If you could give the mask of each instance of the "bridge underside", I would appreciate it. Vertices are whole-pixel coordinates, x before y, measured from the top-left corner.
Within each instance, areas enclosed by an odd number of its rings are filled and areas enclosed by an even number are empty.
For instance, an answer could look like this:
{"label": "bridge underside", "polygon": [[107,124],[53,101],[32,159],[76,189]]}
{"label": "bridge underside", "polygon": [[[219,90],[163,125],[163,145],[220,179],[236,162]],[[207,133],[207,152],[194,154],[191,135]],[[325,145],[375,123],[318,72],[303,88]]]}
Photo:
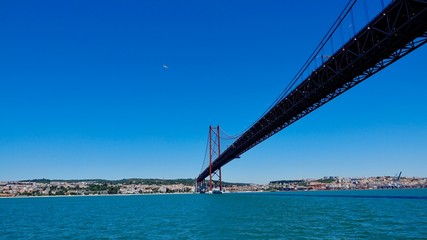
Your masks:
{"label": "bridge underside", "polygon": [[[395,0],[364,28],[360,31],[338,51],[333,55],[291,92],[274,106],[248,130],[220,155],[212,164],[212,171],[215,171],[253,147],[306,115],[391,64],[417,48],[427,42],[427,0]],[[197,181],[201,183],[209,174],[209,167],[198,176]]]}

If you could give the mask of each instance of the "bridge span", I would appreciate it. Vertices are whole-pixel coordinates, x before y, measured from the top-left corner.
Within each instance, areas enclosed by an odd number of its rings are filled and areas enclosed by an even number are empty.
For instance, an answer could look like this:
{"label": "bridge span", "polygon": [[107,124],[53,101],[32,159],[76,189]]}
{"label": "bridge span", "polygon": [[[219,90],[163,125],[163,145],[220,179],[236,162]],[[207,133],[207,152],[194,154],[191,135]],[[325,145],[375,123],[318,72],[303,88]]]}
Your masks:
{"label": "bridge span", "polygon": [[197,178],[199,187],[205,179],[217,171],[223,166],[265,140],[326,103],[413,51],[427,42],[427,0],[394,0],[388,5],[372,20],[330,56],[318,67],[305,77],[301,83],[279,99],[268,111],[233,143],[213,160],[207,168],[203,170]]}

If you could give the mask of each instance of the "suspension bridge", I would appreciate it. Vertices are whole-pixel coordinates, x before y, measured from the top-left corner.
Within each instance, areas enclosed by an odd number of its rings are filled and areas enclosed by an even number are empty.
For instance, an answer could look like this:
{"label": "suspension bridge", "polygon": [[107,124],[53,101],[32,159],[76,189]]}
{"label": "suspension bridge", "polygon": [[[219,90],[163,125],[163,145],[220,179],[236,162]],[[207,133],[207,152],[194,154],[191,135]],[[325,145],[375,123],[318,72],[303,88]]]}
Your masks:
{"label": "suspension bridge", "polygon": [[[209,157],[208,167],[202,169],[197,179],[198,191],[222,191],[222,181],[221,168],[228,163],[265,140],[356,85],[415,50],[427,42],[427,0],[394,0],[386,3],[382,0],[377,4],[381,6],[374,17],[369,18],[370,5],[375,1],[350,0],[313,52],[282,93],[265,113],[256,122],[240,135],[228,138],[236,140],[221,153],[221,128],[209,126],[208,141],[205,158]],[[356,29],[356,24],[361,27]],[[362,10],[357,13],[358,9]]]}

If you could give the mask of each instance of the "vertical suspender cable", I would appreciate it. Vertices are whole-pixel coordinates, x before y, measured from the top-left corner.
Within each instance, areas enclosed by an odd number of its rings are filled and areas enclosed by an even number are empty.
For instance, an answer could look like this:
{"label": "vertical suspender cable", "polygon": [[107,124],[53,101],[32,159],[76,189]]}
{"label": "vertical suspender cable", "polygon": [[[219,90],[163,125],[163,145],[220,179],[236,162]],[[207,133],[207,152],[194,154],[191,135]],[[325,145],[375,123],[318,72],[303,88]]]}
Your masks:
{"label": "vertical suspender cable", "polygon": [[366,22],[367,24],[369,21],[369,15],[368,8],[366,0],[363,0],[365,14]]}

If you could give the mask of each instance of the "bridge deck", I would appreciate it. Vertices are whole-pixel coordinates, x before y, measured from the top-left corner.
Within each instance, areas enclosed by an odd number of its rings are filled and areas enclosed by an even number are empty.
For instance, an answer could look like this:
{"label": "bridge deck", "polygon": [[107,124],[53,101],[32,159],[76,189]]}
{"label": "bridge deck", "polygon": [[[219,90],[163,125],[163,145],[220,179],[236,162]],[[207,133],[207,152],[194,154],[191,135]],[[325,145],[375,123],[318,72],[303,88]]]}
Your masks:
{"label": "bridge deck", "polygon": [[[212,164],[212,171],[217,170],[253,147],[291,124],[344,92],[419,47],[427,41],[427,0],[395,0],[388,6],[339,50],[292,91],[275,105],[217,158]],[[201,183],[209,174],[209,166],[198,176],[197,181]]]}

